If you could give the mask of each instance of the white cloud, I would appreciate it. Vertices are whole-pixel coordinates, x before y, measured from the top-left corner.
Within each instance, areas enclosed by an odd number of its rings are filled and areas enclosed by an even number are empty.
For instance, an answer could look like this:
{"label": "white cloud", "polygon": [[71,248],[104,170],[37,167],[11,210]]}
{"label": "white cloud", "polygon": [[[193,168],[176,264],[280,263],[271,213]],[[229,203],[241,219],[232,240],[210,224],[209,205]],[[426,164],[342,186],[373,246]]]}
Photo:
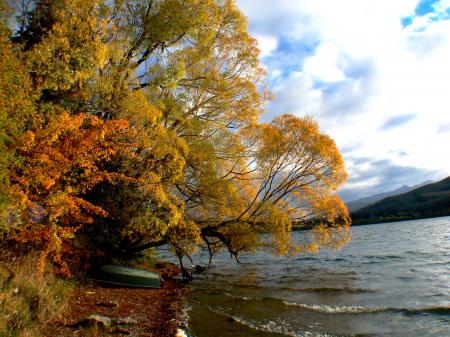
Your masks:
{"label": "white cloud", "polygon": [[345,79],[345,76],[341,70],[338,66],[338,62],[340,54],[338,49],[333,44],[322,43],[316,50],[315,54],[309,57],[304,61],[303,72],[309,74],[315,78],[320,81],[327,82],[335,82],[340,81]]}
{"label": "white cloud", "polygon": [[[276,0],[269,2],[261,0],[239,0],[239,4],[249,18],[251,33],[264,37],[260,43],[266,46],[266,56],[263,60],[269,71],[269,78],[275,79],[271,86],[277,98],[269,106],[269,115],[287,112],[303,115],[307,113],[316,117],[324,130],[334,138],[341,149],[351,147],[356,143],[361,143],[344,157],[350,163],[350,155],[381,160],[389,160],[400,166],[413,167],[424,172],[440,172],[441,176],[450,175],[450,159],[448,147],[450,143],[450,132],[437,132],[449,123],[448,102],[450,90],[450,20],[433,21],[431,14],[413,18],[413,23],[403,29],[400,18],[413,15],[418,0],[343,0],[339,1],[327,0]],[[414,120],[394,128],[383,130],[379,128],[393,116],[414,115]],[[283,48],[286,41],[291,45],[310,45],[313,41],[315,49],[309,53],[303,53],[301,48]],[[283,71],[279,62],[275,66],[275,57],[290,61],[289,67],[296,69]],[[448,8],[450,1],[446,0],[437,5],[442,13]],[[349,172],[356,175],[360,168],[349,166]],[[410,184],[421,183],[413,180],[420,176],[417,172],[411,178]],[[353,186],[363,186],[364,182],[352,181]],[[271,70],[275,70],[278,76],[270,77]],[[406,176],[402,183],[409,181]],[[371,182],[377,181],[373,176]]]}
{"label": "white cloud", "polygon": [[274,86],[273,90],[276,94],[274,102],[275,105],[273,109],[276,114],[289,113],[295,114],[302,110],[302,114],[310,114],[321,109],[322,101],[322,95],[321,91],[313,88],[313,80],[310,76],[301,72],[292,72],[289,77],[279,82],[278,86]]}
{"label": "white cloud", "polygon": [[263,57],[270,55],[273,51],[277,48],[278,42],[277,38],[267,35],[256,35],[253,37],[257,38],[258,42],[258,49],[259,47],[261,53],[260,56]]}
{"label": "white cloud", "polygon": [[448,8],[450,8],[450,0],[442,0],[439,2],[434,4],[433,6],[437,12],[442,13],[447,13]]}

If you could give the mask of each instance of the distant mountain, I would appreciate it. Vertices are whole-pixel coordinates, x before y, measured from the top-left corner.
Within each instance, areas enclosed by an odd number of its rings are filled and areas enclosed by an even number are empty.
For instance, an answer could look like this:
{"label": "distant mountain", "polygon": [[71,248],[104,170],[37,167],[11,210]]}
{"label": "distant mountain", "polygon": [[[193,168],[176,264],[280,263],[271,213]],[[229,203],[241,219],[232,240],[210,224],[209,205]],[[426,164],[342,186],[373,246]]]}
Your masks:
{"label": "distant mountain", "polygon": [[373,204],[387,197],[401,194],[406,193],[414,189],[434,182],[429,180],[417,185],[409,186],[405,185],[397,189],[387,192],[381,193],[371,196],[362,198],[348,202],[346,204],[350,212],[354,212],[369,205]]}
{"label": "distant mountain", "polygon": [[373,204],[360,209],[351,213],[353,225],[415,219],[425,218],[450,215],[450,176],[438,182],[429,184],[414,189],[406,193],[385,198]]}

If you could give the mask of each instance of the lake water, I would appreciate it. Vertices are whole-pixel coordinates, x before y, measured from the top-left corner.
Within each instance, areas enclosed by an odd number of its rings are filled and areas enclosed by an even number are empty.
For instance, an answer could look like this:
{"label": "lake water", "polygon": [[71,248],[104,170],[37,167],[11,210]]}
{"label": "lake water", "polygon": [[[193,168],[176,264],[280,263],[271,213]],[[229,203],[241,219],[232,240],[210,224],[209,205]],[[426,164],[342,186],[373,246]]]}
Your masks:
{"label": "lake water", "polygon": [[227,253],[219,256],[214,259],[215,268],[197,276],[191,285],[192,290],[189,300],[189,334],[195,337],[230,337],[321,336],[450,336],[450,217],[354,227],[352,242],[341,251],[323,251],[317,255],[305,255],[292,258],[275,257],[262,253],[242,256],[240,265],[231,259]]}

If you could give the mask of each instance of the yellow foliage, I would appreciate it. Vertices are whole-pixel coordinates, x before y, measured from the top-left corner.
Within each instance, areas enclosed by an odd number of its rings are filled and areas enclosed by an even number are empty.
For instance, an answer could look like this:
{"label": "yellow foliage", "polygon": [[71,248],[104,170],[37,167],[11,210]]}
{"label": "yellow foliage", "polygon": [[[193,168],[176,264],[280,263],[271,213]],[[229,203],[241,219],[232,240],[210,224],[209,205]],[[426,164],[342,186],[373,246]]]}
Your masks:
{"label": "yellow foliage", "polygon": [[[321,132],[312,118],[283,115],[266,124],[257,122],[270,95],[264,87],[265,72],[259,63],[259,52],[256,40],[247,33],[247,20],[232,0],[165,0],[149,1],[63,0],[44,3],[37,1],[15,37],[15,45],[2,36],[1,46],[0,75],[6,85],[0,84],[0,121],[16,127],[11,134],[2,129],[2,135],[14,144],[7,160],[0,162],[0,178],[11,181],[3,186],[3,193],[9,200],[1,217],[11,230],[6,239],[24,244],[31,241],[41,252],[41,265],[49,258],[68,274],[63,257],[74,255],[78,248],[105,254],[124,254],[146,244],[170,243],[180,255],[190,253],[202,239],[212,252],[225,248],[237,255],[241,251],[267,250],[275,254],[285,254],[316,250],[322,247],[340,247],[349,241],[349,216],[345,204],[334,194],[347,177],[342,158],[333,140]],[[312,229],[302,243],[292,242],[290,232],[295,225]],[[21,165],[10,165],[16,155]],[[12,85],[18,80],[24,82],[22,87]]]}
{"label": "yellow foliage", "polygon": [[36,96],[31,87],[26,68],[23,61],[23,55],[17,50],[13,46],[8,39],[8,31],[4,22],[0,19],[0,155],[0,236],[9,230],[9,218],[14,217],[14,209],[17,195],[11,195],[10,191],[9,170],[21,163],[16,156],[15,143],[15,138],[24,132],[26,125],[35,123],[32,118],[35,110],[34,103]]}
{"label": "yellow foliage", "polygon": [[81,86],[93,76],[98,67],[102,67],[106,60],[106,52],[107,48],[103,41],[106,26],[106,22],[100,18],[99,6],[102,1],[67,0],[63,0],[52,4],[54,10],[53,14],[55,22],[50,31],[28,54],[32,70],[37,74],[36,82],[44,89],[59,90],[67,90],[76,86]]}
{"label": "yellow foliage", "polygon": [[[348,229],[350,221],[347,208],[334,191],[347,179],[343,161],[335,144],[328,136],[321,133],[317,125],[310,117],[300,118],[289,115],[282,115],[269,124],[254,124],[242,129],[239,134],[245,155],[224,160],[221,166],[215,166],[207,176],[227,177],[219,180],[223,184],[221,192],[209,198],[208,202],[197,206],[195,215],[207,220],[203,230],[205,235],[216,236],[218,231],[225,236],[222,243],[228,248],[236,252],[265,248],[276,254],[297,253],[303,251],[316,251],[321,247],[341,247],[348,242],[350,236]],[[313,229],[311,239],[307,244],[291,242],[290,232],[293,226],[307,226]],[[212,188],[222,186],[213,181]],[[262,233],[270,233],[270,236],[257,236]]]}

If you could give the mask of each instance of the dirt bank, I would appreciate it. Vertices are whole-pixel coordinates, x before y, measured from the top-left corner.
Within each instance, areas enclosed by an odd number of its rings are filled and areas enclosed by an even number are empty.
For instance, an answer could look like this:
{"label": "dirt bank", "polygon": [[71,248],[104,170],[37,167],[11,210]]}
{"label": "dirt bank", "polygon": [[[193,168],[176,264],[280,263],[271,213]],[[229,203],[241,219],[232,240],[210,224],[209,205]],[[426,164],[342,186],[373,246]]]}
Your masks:
{"label": "dirt bank", "polygon": [[[187,288],[180,284],[173,281],[165,281],[161,289],[114,288],[91,285],[78,288],[74,291],[69,300],[69,308],[60,319],[48,323],[42,327],[42,333],[46,336],[56,337],[83,336],[93,336],[97,337],[104,336],[165,337],[174,337],[176,333],[184,298]],[[79,324],[86,318],[94,314],[109,317],[112,323],[110,327],[95,329],[91,326]]]}

